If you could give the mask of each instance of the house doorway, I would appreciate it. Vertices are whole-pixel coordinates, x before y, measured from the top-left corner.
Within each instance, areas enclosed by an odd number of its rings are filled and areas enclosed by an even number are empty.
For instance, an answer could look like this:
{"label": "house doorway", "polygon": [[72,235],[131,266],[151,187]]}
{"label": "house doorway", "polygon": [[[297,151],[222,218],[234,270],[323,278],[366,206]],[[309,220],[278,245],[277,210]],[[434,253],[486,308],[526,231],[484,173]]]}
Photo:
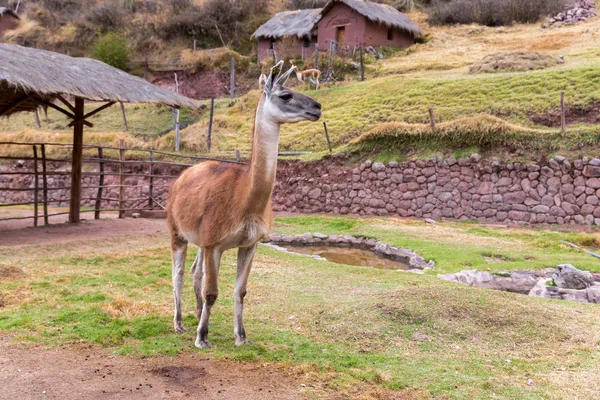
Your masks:
{"label": "house doorway", "polygon": [[336,41],[339,43],[345,43],[346,41],[346,37],[345,26],[341,26],[336,28]]}

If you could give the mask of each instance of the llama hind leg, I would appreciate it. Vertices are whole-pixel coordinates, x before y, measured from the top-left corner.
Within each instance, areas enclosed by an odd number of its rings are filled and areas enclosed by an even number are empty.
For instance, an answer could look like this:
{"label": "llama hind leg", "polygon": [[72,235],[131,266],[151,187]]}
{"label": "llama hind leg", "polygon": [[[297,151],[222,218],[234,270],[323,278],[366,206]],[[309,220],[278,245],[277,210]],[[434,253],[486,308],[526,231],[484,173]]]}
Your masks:
{"label": "llama hind leg", "polygon": [[176,332],[185,332],[186,330],[183,325],[182,316],[182,295],[184,280],[185,261],[187,253],[187,241],[184,239],[174,234],[172,240],[172,278],[174,298],[174,328]]}
{"label": "llama hind leg", "polygon": [[196,314],[199,321],[201,318],[202,310],[203,306],[202,293],[203,264],[202,257],[202,249],[199,247],[197,255],[191,269],[193,284],[196,300]]}

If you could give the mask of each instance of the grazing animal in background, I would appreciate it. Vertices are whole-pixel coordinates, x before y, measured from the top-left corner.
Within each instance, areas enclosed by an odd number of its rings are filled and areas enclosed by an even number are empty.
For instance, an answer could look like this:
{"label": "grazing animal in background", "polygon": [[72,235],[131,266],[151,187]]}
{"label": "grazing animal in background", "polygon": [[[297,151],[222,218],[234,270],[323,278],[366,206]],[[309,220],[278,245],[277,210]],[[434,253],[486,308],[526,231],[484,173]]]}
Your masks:
{"label": "grazing animal in background", "polygon": [[259,87],[259,89],[264,89],[265,86],[267,82],[267,78],[265,74],[261,73],[261,74],[258,81]]}
{"label": "grazing animal in background", "polygon": [[[316,69],[309,69],[302,71],[297,71],[296,69],[296,78],[302,82],[305,82],[307,78],[311,78],[314,82],[317,91],[318,89],[319,91],[320,82],[319,84],[319,79],[321,74],[320,70]],[[294,68],[296,66],[295,65],[291,60],[290,62]]]}
{"label": "grazing animal in background", "polygon": [[273,221],[271,199],[276,177],[280,124],[304,121],[318,121],[321,115],[321,105],[310,97],[285,88],[284,84],[296,68],[292,66],[288,71],[282,73],[283,60],[272,68],[256,110],[251,159],[249,165],[229,164],[222,162],[208,161],[187,169],[173,185],[167,207],[172,249],[172,276],[175,302],[174,313],[174,327],[177,332],[185,332],[182,320],[182,293],[186,254],[188,242],[197,245],[199,249],[191,269],[196,300],[196,311],[199,322],[195,344],[198,348],[209,348],[208,333],[210,312],[218,297],[218,275],[221,257],[225,250],[238,248],[237,265],[237,276],[234,292],[234,332],[236,345],[249,344],[243,324],[243,303],[252,261],[259,241],[269,233]]}

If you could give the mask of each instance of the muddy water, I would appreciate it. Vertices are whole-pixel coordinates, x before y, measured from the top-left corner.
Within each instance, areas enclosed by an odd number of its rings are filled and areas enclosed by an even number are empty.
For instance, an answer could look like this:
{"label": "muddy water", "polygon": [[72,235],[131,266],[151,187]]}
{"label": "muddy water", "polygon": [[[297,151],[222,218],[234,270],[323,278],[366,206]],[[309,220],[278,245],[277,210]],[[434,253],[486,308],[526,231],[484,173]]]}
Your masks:
{"label": "muddy water", "polygon": [[346,247],[314,246],[295,246],[291,245],[284,248],[292,252],[312,256],[317,256],[334,263],[340,264],[351,265],[383,269],[400,270],[398,269],[408,270],[409,266],[401,262],[392,260],[379,256],[370,250],[366,250]]}

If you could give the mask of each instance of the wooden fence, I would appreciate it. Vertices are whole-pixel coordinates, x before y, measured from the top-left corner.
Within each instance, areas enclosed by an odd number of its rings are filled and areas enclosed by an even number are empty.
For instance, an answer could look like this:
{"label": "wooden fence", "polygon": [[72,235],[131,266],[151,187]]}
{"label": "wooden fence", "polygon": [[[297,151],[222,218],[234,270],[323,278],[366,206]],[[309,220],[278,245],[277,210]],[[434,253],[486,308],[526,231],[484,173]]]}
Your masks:
{"label": "wooden fence", "polygon": [[[177,154],[160,151],[124,147],[122,143],[120,148],[105,146],[84,146],[83,164],[96,167],[94,172],[82,171],[82,179],[89,176],[98,177],[98,185],[83,185],[82,189],[95,190],[95,196],[81,200],[93,201],[93,209],[81,209],[82,213],[94,213],[94,218],[99,220],[101,212],[116,211],[122,219],[127,211],[136,211],[162,209],[166,207],[155,198],[155,189],[169,186],[168,184],[156,184],[155,179],[176,179],[180,174],[157,173],[156,165],[180,167],[182,170],[197,163],[209,160],[241,164],[239,161],[225,160]],[[0,142],[0,145],[12,145],[30,147],[31,157],[15,156],[0,156],[0,161],[4,160],[15,161],[20,160],[32,167],[23,171],[0,171],[0,177],[14,175],[33,176],[33,187],[27,188],[8,187],[0,182],[0,191],[13,192],[33,191],[33,201],[24,201],[9,203],[0,203],[0,207],[19,206],[33,206],[33,216],[0,218],[0,222],[14,220],[33,219],[33,226],[37,227],[41,218],[45,226],[49,224],[49,218],[69,214],[68,212],[49,213],[48,204],[69,202],[65,199],[53,200],[49,198],[49,192],[61,190],[71,190],[71,184],[65,186],[49,187],[48,177],[72,176],[70,171],[50,170],[51,163],[71,163],[71,158],[49,158],[47,148],[54,146],[72,149],[72,145],[55,143]],[[126,198],[125,194],[128,187],[133,188],[148,187],[147,196],[136,198]],[[134,185],[125,183],[127,177],[136,177],[147,178],[147,183]],[[119,188],[119,198],[106,197],[106,189]],[[145,207],[127,207],[127,202],[144,201]],[[119,180],[119,184],[106,184],[105,179],[110,176],[116,176]],[[114,207],[101,207],[103,203],[115,203]],[[119,168],[115,171],[105,168],[111,164]],[[132,168],[145,169],[145,172],[135,172]],[[172,159],[185,160],[188,162],[176,162]],[[126,155],[136,155],[128,160]]]}

